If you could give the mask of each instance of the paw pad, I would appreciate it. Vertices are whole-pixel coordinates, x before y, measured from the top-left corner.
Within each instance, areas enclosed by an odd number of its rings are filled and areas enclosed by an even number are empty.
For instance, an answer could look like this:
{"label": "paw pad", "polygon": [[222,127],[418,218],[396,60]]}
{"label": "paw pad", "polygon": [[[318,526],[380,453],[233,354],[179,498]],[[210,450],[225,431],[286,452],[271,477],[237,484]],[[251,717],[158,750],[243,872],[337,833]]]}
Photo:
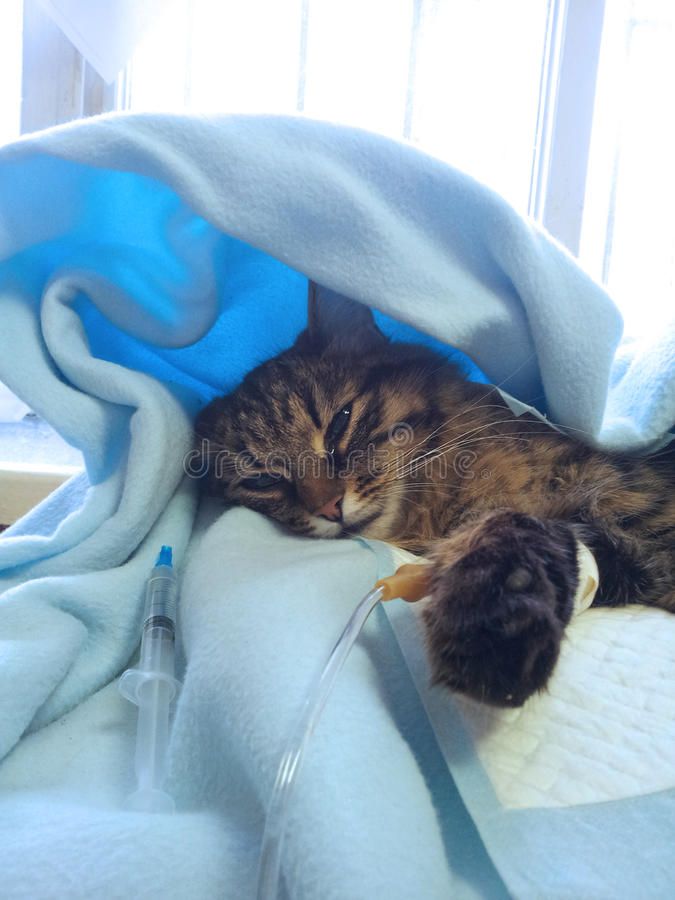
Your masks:
{"label": "paw pad", "polygon": [[525,567],[519,566],[509,574],[505,581],[505,587],[510,591],[522,591],[530,587],[533,582],[533,575],[531,571]]}

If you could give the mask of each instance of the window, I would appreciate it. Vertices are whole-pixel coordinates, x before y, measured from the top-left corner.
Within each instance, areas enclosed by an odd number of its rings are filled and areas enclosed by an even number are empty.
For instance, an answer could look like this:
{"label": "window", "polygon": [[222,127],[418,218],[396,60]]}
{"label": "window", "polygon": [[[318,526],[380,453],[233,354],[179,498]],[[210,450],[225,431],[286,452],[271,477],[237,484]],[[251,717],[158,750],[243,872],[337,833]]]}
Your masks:
{"label": "window", "polygon": [[675,313],[675,88],[675,5],[669,0],[614,0],[606,6],[581,248],[581,260],[597,279],[603,281],[622,308],[628,331],[638,333],[661,328]]}
{"label": "window", "polygon": [[391,136],[406,138],[491,185],[522,210],[527,211],[536,135],[540,77],[545,54],[549,0],[474,0],[470,2],[407,0],[253,0],[247,3],[224,3],[219,0],[181,0],[173,4],[138,48],[130,66],[127,105],[133,110],[302,113],[375,130]]}
{"label": "window", "polygon": [[21,42],[22,30],[22,0],[5,0],[0,6],[0,86],[0,145],[15,139],[20,133],[22,50]]}
{"label": "window", "polygon": [[145,38],[128,48],[129,64],[113,84],[106,84],[48,14],[59,8],[84,16],[89,30],[97,24],[84,0],[4,0],[0,7],[0,142],[35,129],[111,109],[217,112],[295,112],[347,122],[407,139],[494,187],[519,209],[538,218],[620,302],[631,332],[662,323],[671,313],[675,270],[675,226],[669,213],[675,199],[672,115],[675,75],[675,5],[669,0],[315,0],[176,0],[172,2],[112,0],[108,7],[128,17],[133,9],[140,22],[121,30],[135,40],[145,24]]}

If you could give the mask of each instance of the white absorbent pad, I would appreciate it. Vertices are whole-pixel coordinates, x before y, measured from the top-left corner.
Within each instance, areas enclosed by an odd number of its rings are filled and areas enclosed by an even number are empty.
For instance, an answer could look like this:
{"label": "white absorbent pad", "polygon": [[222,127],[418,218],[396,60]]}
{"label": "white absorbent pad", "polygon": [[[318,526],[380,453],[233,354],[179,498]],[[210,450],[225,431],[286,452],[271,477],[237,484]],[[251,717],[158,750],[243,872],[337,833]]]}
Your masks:
{"label": "white absorbent pad", "polygon": [[[389,603],[385,608],[452,775],[497,867],[518,899],[526,897],[671,897],[675,878],[675,856],[672,852],[675,819],[675,616],[660,610],[638,606],[583,609],[590,594],[568,626],[559,661],[547,690],[517,709],[496,709],[430,685],[431,675],[424,648],[423,601],[417,604]],[[594,562],[585,556],[581,581],[592,584]],[[404,558],[395,551],[395,566]]]}

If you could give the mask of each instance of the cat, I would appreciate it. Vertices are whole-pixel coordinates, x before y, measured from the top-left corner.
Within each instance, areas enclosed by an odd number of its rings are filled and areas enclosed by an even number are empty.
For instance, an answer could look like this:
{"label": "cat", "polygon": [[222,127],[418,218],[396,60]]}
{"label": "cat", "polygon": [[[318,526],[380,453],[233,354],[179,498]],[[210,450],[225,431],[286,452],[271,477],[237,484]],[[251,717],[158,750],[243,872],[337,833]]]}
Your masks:
{"label": "cat", "polygon": [[675,453],[668,449],[649,458],[633,458],[601,451],[550,428],[531,415],[515,416],[493,386],[469,382],[447,358],[421,345],[391,342],[378,330],[368,307],[335,295],[330,299],[311,287],[308,326],[290,349],[252,370],[234,392],[214,400],[200,413],[195,427],[209,493],[268,515],[298,534],[326,538],[356,535],[385,540],[432,559],[431,598],[423,614],[433,681],[492,705],[517,707],[546,686],[556,663],[578,582],[578,541],[592,549],[601,577],[594,605],[650,604],[675,612]]}

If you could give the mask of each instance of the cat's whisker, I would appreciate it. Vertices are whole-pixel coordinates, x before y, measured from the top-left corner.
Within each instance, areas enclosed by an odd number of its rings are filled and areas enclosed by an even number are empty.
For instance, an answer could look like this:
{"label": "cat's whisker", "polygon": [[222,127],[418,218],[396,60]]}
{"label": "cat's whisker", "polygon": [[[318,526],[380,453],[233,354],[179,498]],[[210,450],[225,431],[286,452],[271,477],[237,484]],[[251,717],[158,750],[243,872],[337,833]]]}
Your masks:
{"label": "cat's whisker", "polygon": [[456,451],[460,451],[471,447],[473,444],[485,441],[507,442],[516,437],[525,443],[531,443],[531,436],[524,436],[522,433],[517,432],[509,434],[484,436],[468,439],[451,446],[425,459],[406,471],[399,474],[397,477],[407,477],[411,475],[415,475],[417,471]]}
{"label": "cat's whisker", "polygon": [[[443,450],[428,455],[422,460],[395,474],[394,480],[398,480],[404,478],[415,475],[419,470],[431,465],[438,460],[453,452],[462,450],[471,447],[473,444],[485,441],[502,442],[512,440],[515,436],[524,443],[528,443],[532,440],[530,434],[542,434],[543,432],[533,432],[527,435],[521,432],[470,438],[452,445]],[[461,476],[461,472],[456,473]]]}
{"label": "cat's whisker", "polygon": [[[462,408],[452,416],[446,419],[433,431],[415,446],[419,446],[423,443],[428,440],[445,427],[460,418],[479,410],[494,409],[498,410],[503,413],[507,411],[503,403],[492,403],[480,404],[478,400]],[[413,448],[408,452],[412,452]]]}
{"label": "cat's whisker", "polygon": [[411,489],[415,494],[436,495],[441,495],[448,492],[440,490],[436,490],[436,485],[429,482],[429,486],[421,489],[418,489],[417,485],[405,484],[402,490],[398,490],[395,486],[387,492],[387,496],[397,496],[397,494],[406,494],[410,492]]}
{"label": "cat's whisker", "polygon": [[399,498],[399,502],[404,503],[402,504],[407,504],[418,509],[424,509],[423,504],[416,502],[411,498],[403,497]]}
{"label": "cat's whisker", "polygon": [[[503,419],[491,420],[454,436],[445,443],[433,448],[410,462],[411,465],[423,459],[427,456],[439,452],[451,444],[456,441],[462,440],[472,434],[480,432],[497,425],[507,424],[511,425],[515,424],[513,417]],[[532,426],[522,433],[529,434],[535,433]],[[401,465],[401,459],[399,456],[396,461],[389,465]],[[540,433],[548,433],[548,427],[546,430]]]}
{"label": "cat's whisker", "polygon": [[461,411],[450,417],[436,427],[431,433],[427,435],[415,445],[403,454],[403,459],[411,455],[425,443],[435,436],[440,431],[449,425],[457,419],[475,410],[494,409],[500,409],[503,413],[504,409],[503,404],[485,404],[480,406],[472,406],[464,408]]}
{"label": "cat's whisker", "polygon": [[[520,371],[534,359],[536,359],[536,352],[532,352],[508,375],[495,385],[483,385],[488,389],[488,393],[496,390],[502,387],[505,383],[511,379]],[[432,370],[432,374],[435,374],[447,365],[447,361],[445,361],[436,369]],[[463,379],[466,379],[466,374],[462,374]],[[461,366],[458,366],[461,372]]]}
{"label": "cat's whisker", "polygon": [[493,425],[502,424],[515,424],[512,418],[482,425],[470,430],[427,452],[409,463],[407,469],[399,472],[398,477],[404,476],[415,470],[413,467],[417,467],[431,457],[435,459],[454,450],[469,446],[472,442],[480,440],[493,440],[518,438],[528,441],[532,435],[549,433],[548,429],[537,431],[532,428],[516,432],[501,432],[483,437],[468,437],[485,430]]}

